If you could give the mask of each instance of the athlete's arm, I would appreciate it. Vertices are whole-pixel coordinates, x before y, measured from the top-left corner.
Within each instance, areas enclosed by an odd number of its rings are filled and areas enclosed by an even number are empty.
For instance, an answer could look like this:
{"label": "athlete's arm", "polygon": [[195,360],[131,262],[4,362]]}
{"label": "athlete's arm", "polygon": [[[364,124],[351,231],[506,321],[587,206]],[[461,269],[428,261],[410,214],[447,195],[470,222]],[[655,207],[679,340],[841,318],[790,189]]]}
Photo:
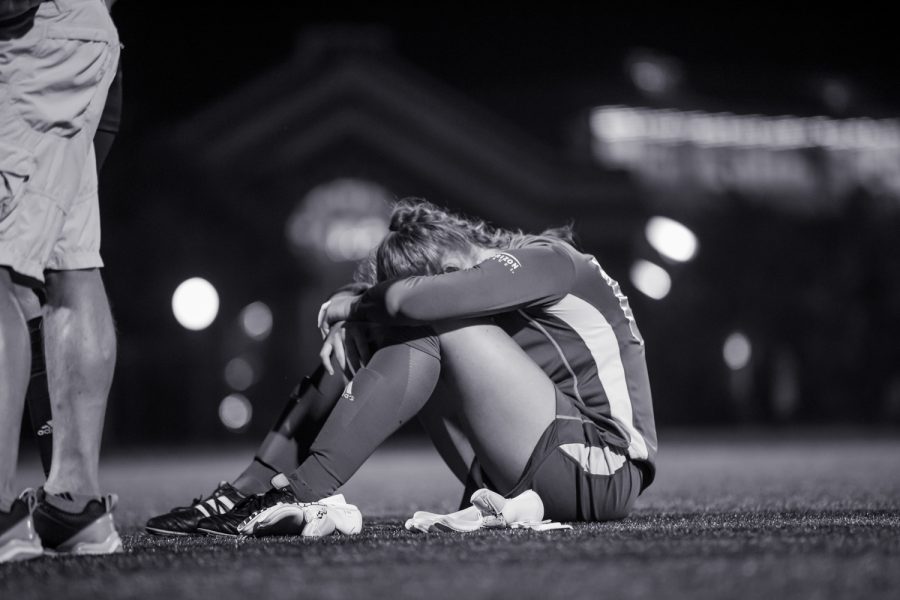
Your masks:
{"label": "athlete's arm", "polygon": [[551,245],[546,245],[502,252],[470,269],[433,276],[412,277],[376,285],[349,302],[348,320],[372,321],[391,324],[411,325],[458,318],[471,318],[505,312],[519,308],[555,303],[570,291],[575,277],[575,265],[567,250]]}

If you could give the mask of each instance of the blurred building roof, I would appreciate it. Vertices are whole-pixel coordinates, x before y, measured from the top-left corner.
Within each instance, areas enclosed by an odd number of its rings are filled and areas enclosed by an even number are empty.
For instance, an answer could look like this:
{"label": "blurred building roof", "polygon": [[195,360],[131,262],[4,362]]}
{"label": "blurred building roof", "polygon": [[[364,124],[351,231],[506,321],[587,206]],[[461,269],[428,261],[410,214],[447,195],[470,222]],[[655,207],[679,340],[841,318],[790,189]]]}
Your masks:
{"label": "blurred building roof", "polygon": [[374,181],[398,196],[423,196],[438,203],[482,216],[503,225],[535,229],[575,219],[585,246],[621,252],[630,239],[642,211],[630,180],[621,172],[608,170],[585,158],[569,157],[536,141],[512,125],[403,61],[392,52],[389,36],[379,28],[342,27],[309,30],[302,35],[292,58],[182,123],[169,136],[172,148],[190,165],[186,171],[203,179],[216,202],[269,207],[281,216],[312,187],[338,177],[355,177]]}

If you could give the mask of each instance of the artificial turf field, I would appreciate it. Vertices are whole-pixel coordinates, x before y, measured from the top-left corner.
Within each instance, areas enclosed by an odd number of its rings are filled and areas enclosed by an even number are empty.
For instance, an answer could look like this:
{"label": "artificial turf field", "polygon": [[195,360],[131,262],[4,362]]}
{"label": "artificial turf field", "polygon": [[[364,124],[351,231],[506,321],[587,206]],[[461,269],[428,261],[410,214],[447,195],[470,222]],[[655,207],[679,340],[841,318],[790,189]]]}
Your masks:
{"label": "artificial turf field", "polygon": [[[402,529],[402,520],[416,509],[455,510],[461,488],[427,445],[391,445],[377,453],[344,489],[348,500],[361,508],[365,521],[362,535],[311,541],[295,538],[225,540],[201,537],[161,539],[140,532],[146,517],[183,503],[239,471],[250,451],[189,451],[111,456],[104,464],[105,484],[121,496],[116,515],[125,544],[126,553],[109,557],[60,557],[0,565],[0,597],[4,600],[79,598],[166,598],[267,600],[275,598],[656,598],[865,598],[900,598],[900,434],[888,432],[670,433],[663,432],[657,482],[641,496],[631,518],[613,523],[576,525],[574,530],[542,533],[523,531],[479,532],[468,534],[411,534]],[[38,485],[38,466],[27,460],[20,473],[23,484]]]}

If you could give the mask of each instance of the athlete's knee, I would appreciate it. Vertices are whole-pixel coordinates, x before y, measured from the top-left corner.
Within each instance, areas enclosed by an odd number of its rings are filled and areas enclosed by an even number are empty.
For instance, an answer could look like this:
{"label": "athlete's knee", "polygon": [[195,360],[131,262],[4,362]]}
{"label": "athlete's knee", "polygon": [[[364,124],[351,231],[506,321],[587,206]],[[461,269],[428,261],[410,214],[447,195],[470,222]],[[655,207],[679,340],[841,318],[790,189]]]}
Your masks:
{"label": "athlete's knee", "polygon": [[490,318],[485,317],[482,318],[452,319],[438,322],[433,325],[435,331],[439,339],[451,334],[463,332],[476,335],[483,332],[486,328],[498,328]]}

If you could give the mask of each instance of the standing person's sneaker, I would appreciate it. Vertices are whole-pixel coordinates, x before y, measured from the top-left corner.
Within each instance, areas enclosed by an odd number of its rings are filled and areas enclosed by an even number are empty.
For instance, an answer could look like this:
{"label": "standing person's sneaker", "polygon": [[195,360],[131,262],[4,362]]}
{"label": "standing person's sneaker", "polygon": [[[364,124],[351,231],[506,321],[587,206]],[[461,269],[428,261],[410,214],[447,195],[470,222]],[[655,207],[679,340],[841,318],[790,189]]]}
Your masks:
{"label": "standing person's sneaker", "polygon": [[11,561],[25,560],[41,556],[44,551],[40,540],[35,531],[32,518],[32,513],[36,502],[34,489],[27,489],[11,504],[9,512],[0,510],[0,563]]}
{"label": "standing person's sneaker", "polygon": [[38,503],[33,512],[34,526],[48,554],[69,553],[78,555],[115,553],[122,551],[122,543],[113,521],[112,512],[117,502],[117,497],[113,494],[90,500],[80,512],[68,512],[49,503],[46,493],[41,488],[38,492]]}
{"label": "standing person's sneaker", "polygon": [[223,481],[207,498],[200,497],[193,500],[190,506],[178,507],[167,513],[149,519],[145,527],[147,532],[157,535],[170,535],[174,536],[198,534],[197,528],[200,521],[205,518],[228,513],[247,497],[227,482]]}

